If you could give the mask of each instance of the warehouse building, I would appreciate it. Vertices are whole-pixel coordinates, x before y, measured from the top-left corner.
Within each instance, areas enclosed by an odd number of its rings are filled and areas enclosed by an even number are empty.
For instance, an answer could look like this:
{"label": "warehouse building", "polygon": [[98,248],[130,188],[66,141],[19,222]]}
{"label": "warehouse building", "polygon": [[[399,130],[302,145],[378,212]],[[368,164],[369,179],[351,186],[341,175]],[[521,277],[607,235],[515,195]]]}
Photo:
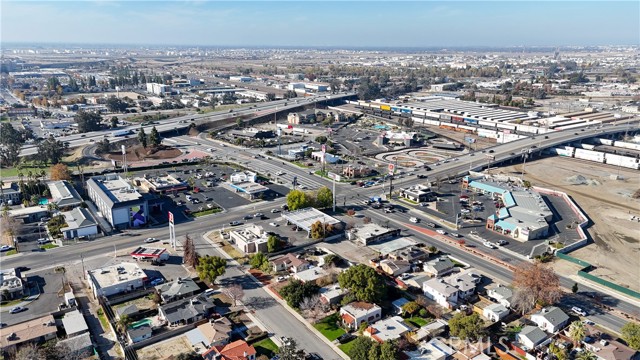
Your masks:
{"label": "warehouse building", "polygon": [[124,179],[115,173],[90,178],[87,182],[87,191],[90,198],[104,217],[114,228],[121,229],[133,227],[140,227],[147,224],[148,214],[148,201]]}

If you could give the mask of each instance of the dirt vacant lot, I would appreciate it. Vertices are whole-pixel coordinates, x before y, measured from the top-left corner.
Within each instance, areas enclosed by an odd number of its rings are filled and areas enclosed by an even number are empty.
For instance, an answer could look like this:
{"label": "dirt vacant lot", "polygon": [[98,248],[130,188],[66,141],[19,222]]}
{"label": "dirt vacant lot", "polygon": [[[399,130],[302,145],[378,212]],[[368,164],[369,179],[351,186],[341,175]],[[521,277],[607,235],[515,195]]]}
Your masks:
{"label": "dirt vacant lot", "polygon": [[[526,163],[525,179],[530,181],[533,185],[563,191],[572,197],[594,224],[586,229],[595,242],[573,252],[571,255],[599,267],[591,273],[598,276],[640,292],[640,268],[637,263],[640,258],[640,222],[632,217],[640,218],[640,199],[633,199],[632,194],[640,188],[640,172],[608,165],[561,157],[555,157]],[[522,172],[521,164],[499,169],[505,173]],[[611,177],[619,174],[621,179],[617,180]]]}

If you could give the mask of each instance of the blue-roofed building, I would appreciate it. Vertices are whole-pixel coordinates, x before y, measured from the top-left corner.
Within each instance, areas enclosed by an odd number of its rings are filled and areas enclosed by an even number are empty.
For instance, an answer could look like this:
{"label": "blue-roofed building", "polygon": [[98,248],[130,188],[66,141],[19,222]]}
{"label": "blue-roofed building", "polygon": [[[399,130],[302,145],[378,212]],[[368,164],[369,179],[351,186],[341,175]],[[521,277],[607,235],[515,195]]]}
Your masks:
{"label": "blue-roofed building", "polygon": [[493,214],[488,217],[486,223],[486,228],[521,241],[531,240],[546,237],[549,230],[549,223],[554,215],[540,194],[530,189],[515,187],[510,184],[493,182],[467,176],[463,180],[463,187],[469,189],[489,195],[501,203],[501,207]]}

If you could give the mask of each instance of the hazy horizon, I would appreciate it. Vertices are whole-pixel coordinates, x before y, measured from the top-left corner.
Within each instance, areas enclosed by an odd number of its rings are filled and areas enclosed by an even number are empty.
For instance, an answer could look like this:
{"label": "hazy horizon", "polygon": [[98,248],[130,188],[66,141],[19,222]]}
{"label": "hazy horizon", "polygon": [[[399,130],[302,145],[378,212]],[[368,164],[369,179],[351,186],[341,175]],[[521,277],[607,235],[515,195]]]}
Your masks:
{"label": "hazy horizon", "polygon": [[385,49],[500,48],[574,46],[631,46],[640,44],[640,2],[629,1],[611,2],[589,1],[574,2],[434,1],[413,2],[393,1],[342,1],[308,2],[243,1],[233,2],[211,1],[113,1],[108,0],[55,2],[51,1],[11,1],[1,0],[2,44],[138,46],[289,48],[358,49]]}

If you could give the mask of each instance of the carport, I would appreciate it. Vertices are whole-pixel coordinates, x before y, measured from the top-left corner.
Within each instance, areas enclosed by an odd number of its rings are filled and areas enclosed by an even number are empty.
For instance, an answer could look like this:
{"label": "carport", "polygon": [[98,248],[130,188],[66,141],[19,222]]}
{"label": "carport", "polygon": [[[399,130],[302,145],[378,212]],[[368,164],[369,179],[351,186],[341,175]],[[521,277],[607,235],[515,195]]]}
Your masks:
{"label": "carport", "polygon": [[299,209],[299,210],[283,213],[282,217],[286,219],[287,223],[293,224],[299,228],[307,231],[307,236],[310,236],[311,225],[319,221],[325,225],[330,225],[334,226],[341,223],[341,221],[322,212],[314,208],[310,207],[309,208]]}

